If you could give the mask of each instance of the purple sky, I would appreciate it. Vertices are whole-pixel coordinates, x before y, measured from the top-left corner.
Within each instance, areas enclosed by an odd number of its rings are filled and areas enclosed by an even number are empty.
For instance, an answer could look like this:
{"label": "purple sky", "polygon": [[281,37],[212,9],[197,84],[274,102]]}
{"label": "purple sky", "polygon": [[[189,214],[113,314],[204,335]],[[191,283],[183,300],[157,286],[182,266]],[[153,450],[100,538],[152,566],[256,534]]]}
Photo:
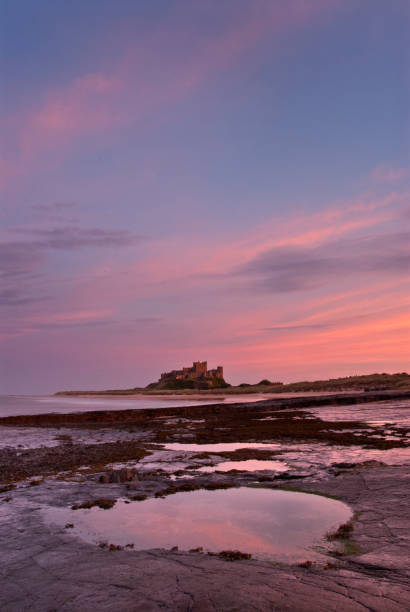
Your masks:
{"label": "purple sky", "polygon": [[211,367],[223,364],[228,382],[255,382],[263,377],[285,381],[409,369],[410,172],[409,165],[410,3],[406,0],[221,0],[216,1],[46,0],[1,0],[1,168],[0,293],[0,391],[4,393],[52,392],[64,388],[105,388],[144,385],[156,379],[161,371],[207,359]]}

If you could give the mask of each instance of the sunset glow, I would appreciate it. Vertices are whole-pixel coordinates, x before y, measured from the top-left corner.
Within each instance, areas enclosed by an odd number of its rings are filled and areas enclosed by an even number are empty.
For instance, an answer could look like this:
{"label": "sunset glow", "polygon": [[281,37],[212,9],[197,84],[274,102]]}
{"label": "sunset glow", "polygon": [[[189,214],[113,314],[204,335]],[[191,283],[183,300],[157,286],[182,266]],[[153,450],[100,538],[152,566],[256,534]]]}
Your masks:
{"label": "sunset glow", "polygon": [[[0,272],[1,276],[0,381],[3,393],[50,392],[70,388],[103,388],[145,386],[163,372],[199,359],[222,365],[228,383],[255,382],[263,378],[290,381],[410,369],[410,268],[409,71],[402,57],[408,57],[407,2],[321,0],[209,2],[108,2],[84,2],[8,2],[1,65],[7,88],[2,104]],[[28,28],[36,15],[42,27]]]}

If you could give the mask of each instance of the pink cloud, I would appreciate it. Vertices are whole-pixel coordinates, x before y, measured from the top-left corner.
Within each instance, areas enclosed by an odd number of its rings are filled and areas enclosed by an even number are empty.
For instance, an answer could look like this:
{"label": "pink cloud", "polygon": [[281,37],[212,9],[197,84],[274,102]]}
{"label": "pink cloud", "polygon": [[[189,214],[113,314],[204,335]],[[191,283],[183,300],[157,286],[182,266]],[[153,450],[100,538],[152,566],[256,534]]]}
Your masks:
{"label": "pink cloud", "polygon": [[0,158],[0,189],[4,188],[8,184],[18,176],[21,172],[21,168],[12,161],[6,158]]}
{"label": "pink cloud", "polygon": [[[308,229],[302,218],[295,222],[285,219],[273,221],[268,225],[276,230],[270,242],[262,235],[259,246],[257,238],[258,229],[249,231],[251,237],[249,241],[234,235],[210,238],[194,235],[183,240],[175,238],[149,243],[139,250],[138,259],[128,264],[120,263],[111,257],[88,269],[83,269],[71,286],[57,315],[39,314],[32,319],[33,325],[47,319],[57,324],[75,320],[89,322],[107,317],[126,322],[133,317],[148,315],[137,305],[154,300],[158,306],[150,315],[161,316],[161,304],[198,304],[192,311],[183,306],[167,314],[167,321],[161,328],[164,344],[166,335],[171,333],[172,322],[181,318],[183,330],[178,328],[178,345],[182,337],[198,339],[199,334],[217,343],[217,337],[235,337],[238,342],[256,334],[261,329],[276,325],[286,311],[284,327],[295,326],[292,335],[306,333],[306,327],[336,321],[339,328],[346,322],[374,310],[382,311],[393,304],[407,304],[402,282],[397,279],[373,284],[369,279],[351,282],[341,292],[340,287],[327,287],[317,295],[294,301],[280,295],[247,297],[229,274],[231,268],[249,260],[249,257],[273,245],[284,243],[280,236],[287,232],[286,245],[315,245],[321,239],[354,233],[359,228],[375,227],[377,223],[383,225],[384,217],[371,215],[368,219],[368,212],[384,206],[393,206],[394,198],[370,201],[367,206],[345,206],[346,214],[338,213],[340,224],[336,229],[328,223],[334,219],[334,210],[329,217],[326,209],[316,214],[310,221],[315,230]],[[207,310],[213,301],[219,305],[221,326],[215,324],[215,315]],[[25,320],[24,327],[28,330],[30,320]],[[357,218],[357,207],[363,217]],[[133,315],[127,314],[132,304]],[[302,226],[309,231],[299,232]],[[394,218],[395,210],[394,205],[391,214]],[[229,306],[234,300],[234,310]],[[229,318],[223,314],[229,311]]]}
{"label": "pink cloud", "polygon": [[66,312],[62,311],[55,313],[41,314],[36,316],[31,319],[31,323],[53,323],[57,324],[93,322],[102,320],[112,315],[112,309],[96,309],[94,310],[84,310],[70,311]]}
{"label": "pink cloud", "polygon": [[[46,91],[38,101],[30,101],[30,108],[14,116],[6,117],[4,123],[11,127],[11,150],[18,150],[17,156],[6,160],[9,169],[4,178],[10,180],[18,174],[34,171],[37,164],[45,162],[37,155],[55,152],[62,156],[67,147],[80,142],[84,136],[99,135],[109,138],[112,131],[127,125],[135,125],[145,116],[184,99],[207,85],[214,76],[237,65],[242,58],[262,45],[264,41],[277,34],[294,30],[301,26],[319,22],[341,4],[341,0],[294,0],[291,6],[263,2],[250,6],[249,11],[237,18],[212,40],[198,41],[196,32],[189,33],[177,20],[178,12],[170,19],[170,23],[131,45],[127,51],[93,74],[82,74],[62,87]],[[180,57],[172,50],[175,41],[184,37],[191,52]],[[158,63],[162,64],[161,79],[153,78],[151,67],[158,67]],[[166,48],[170,52],[164,57]],[[55,160],[55,154],[48,163]]]}
{"label": "pink cloud", "polygon": [[23,119],[24,129],[20,134],[21,138],[20,142],[22,157],[32,156],[43,150],[50,150],[61,146],[78,135],[104,130],[115,121],[111,113],[110,104],[113,94],[117,94],[120,88],[120,83],[117,79],[98,74],[87,74],[75,80],[65,88],[60,90],[49,92],[44,102],[36,109],[26,115]]}
{"label": "pink cloud", "polygon": [[[400,205],[408,201],[409,193],[393,193],[381,198],[369,198],[332,205],[310,215],[302,214],[279,218],[276,216],[257,227],[248,229],[245,235],[240,236],[226,237],[218,243],[210,245],[210,237],[203,245],[196,236],[191,245],[188,238],[182,246],[185,253],[192,252],[184,261],[182,269],[187,277],[193,274],[211,275],[254,258],[259,254],[276,247],[311,247],[332,239],[385,223],[396,218],[400,213]],[[181,276],[172,257],[161,264],[151,259],[149,273],[153,282],[158,282],[166,278],[174,280]],[[181,261],[181,245],[176,244],[169,250]]]}
{"label": "pink cloud", "polygon": [[[257,343],[241,344],[240,350],[234,350],[230,347],[220,347],[223,358],[231,370],[237,372],[236,376],[243,376],[243,371],[250,366],[258,376],[262,372],[274,377],[279,373],[284,374],[288,380],[290,374],[295,380],[304,373],[308,376],[329,376],[332,370],[340,375],[371,371],[377,366],[389,370],[397,363],[401,371],[409,367],[408,346],[410,340],[409,313],[399,313],[388,317],[379,317],[367,323],[351,323],[333,330],[301,330],[292,334],[285,334],[281,337],[270,338],[267,334]],[[369,361],[374,365],[367,371]]]}
{"label": "pink cloud", "polygon": [[397,168],[390,166],[386,164],[382,164],[377,167],[373,170],[371,174],[371,178],[374,182],[379,183],[394,183],[399,181],[409,176],[409,170],[404,168]]}

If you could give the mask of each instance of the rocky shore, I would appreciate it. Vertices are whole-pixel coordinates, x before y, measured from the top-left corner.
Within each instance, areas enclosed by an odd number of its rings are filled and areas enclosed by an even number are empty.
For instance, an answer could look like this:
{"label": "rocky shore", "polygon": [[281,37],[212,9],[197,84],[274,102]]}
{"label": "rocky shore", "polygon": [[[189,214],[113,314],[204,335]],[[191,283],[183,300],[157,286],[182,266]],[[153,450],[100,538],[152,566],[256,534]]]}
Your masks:
{"label": "rocky shore", "polygon": [[[409,561],[410,454],[408,428],[357,421],[323,420],[309,412],[315,398],[293,401],[285,400],[226,406],[220,405],[150,411],[103,413],[100,421],[95,414],[8,418],[6,427],[57,428],[56,446],[24,449],[9,447],[0,450],[0,608],[12,612],[29,611],[156,610],[196,611],[227,610],[352,611],[400,612],[410,608]],[[325,565],[307,559],[299,565],[276,564],[247,558],[245,549],[238,555],[209,555],[198,549],[194,552],[158,549],[140,551],[108,544],[103,547],[86,542],[75,535],[72,525],[59,526],[44,519],[44,508],[109,508],[121,500],[137,504],[150,497],[171,495],[178,492],[239,486],[258,486],[296,490],[333,496],[349,504],[354,514],[351,528],[334,536]],[[283,471],[219,471],[225,460],[274,459],[283,462]],[[74,432],[99,431],[112,435],[111,441],[76,443]],[[212,444],[244,443],[234,450],[213,449]],[[204,452],[185,444],[209,444]],[[360,395],[351,403],[376,400]],[[334,406],[343,405],[344,397],[334,398]],[[216,471],[201,472],[205,465]],[[395,464],[388,462],[395,452]]]}

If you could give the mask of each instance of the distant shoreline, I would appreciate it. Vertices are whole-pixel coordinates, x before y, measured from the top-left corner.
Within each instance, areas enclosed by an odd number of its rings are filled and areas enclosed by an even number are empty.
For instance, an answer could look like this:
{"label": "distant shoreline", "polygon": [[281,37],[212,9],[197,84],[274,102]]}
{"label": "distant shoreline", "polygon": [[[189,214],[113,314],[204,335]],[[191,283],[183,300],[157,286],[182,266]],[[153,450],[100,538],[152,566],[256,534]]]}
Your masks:
{"label": "distant shoreline", "polygon": [[137,396],[165,396],[174,395],[200,398],[212,396],[223,396],[249,394],[277,394],[301,392],[332,392],[342,393],[372,391],[405,390],[410,390],[410,375],[403,372],[394,374],[375,374],[314,381],[304,381],[279,385],[277,383],[271,384],[264,384],[248,385],[244,383],[240,385],[223,388],[199,389],[157,389],[141,388],[98,390],[82,390],[60,391],[53,395],[57,396],[108,396],[119,397],[124,396],[128,397]]}
{"label": "distant shoreline", "polygon": [[304,409],[331,404],[337,406],[406,399],[410,398],[410,389],[404,390],[375,391],[304,396],[291,398],[270,398],[260,401],[229,403],[218,402],[192,406],[188,405],[136,409],[128,407],[118,410],[107,409],[81,412],[58,413],[54,412],[0,417],[0,425],[53,426],[66,425],[92,425],[116,427],[129,423],[142,423],[151,422],[152,418],[159,419],[165,417],[191,418],[193,415],[197,418],[206,418],[224,415],[231,417],[234,411],[236,416],[249,411],[249,409],[256,410],[292,408],[297,409]]}

